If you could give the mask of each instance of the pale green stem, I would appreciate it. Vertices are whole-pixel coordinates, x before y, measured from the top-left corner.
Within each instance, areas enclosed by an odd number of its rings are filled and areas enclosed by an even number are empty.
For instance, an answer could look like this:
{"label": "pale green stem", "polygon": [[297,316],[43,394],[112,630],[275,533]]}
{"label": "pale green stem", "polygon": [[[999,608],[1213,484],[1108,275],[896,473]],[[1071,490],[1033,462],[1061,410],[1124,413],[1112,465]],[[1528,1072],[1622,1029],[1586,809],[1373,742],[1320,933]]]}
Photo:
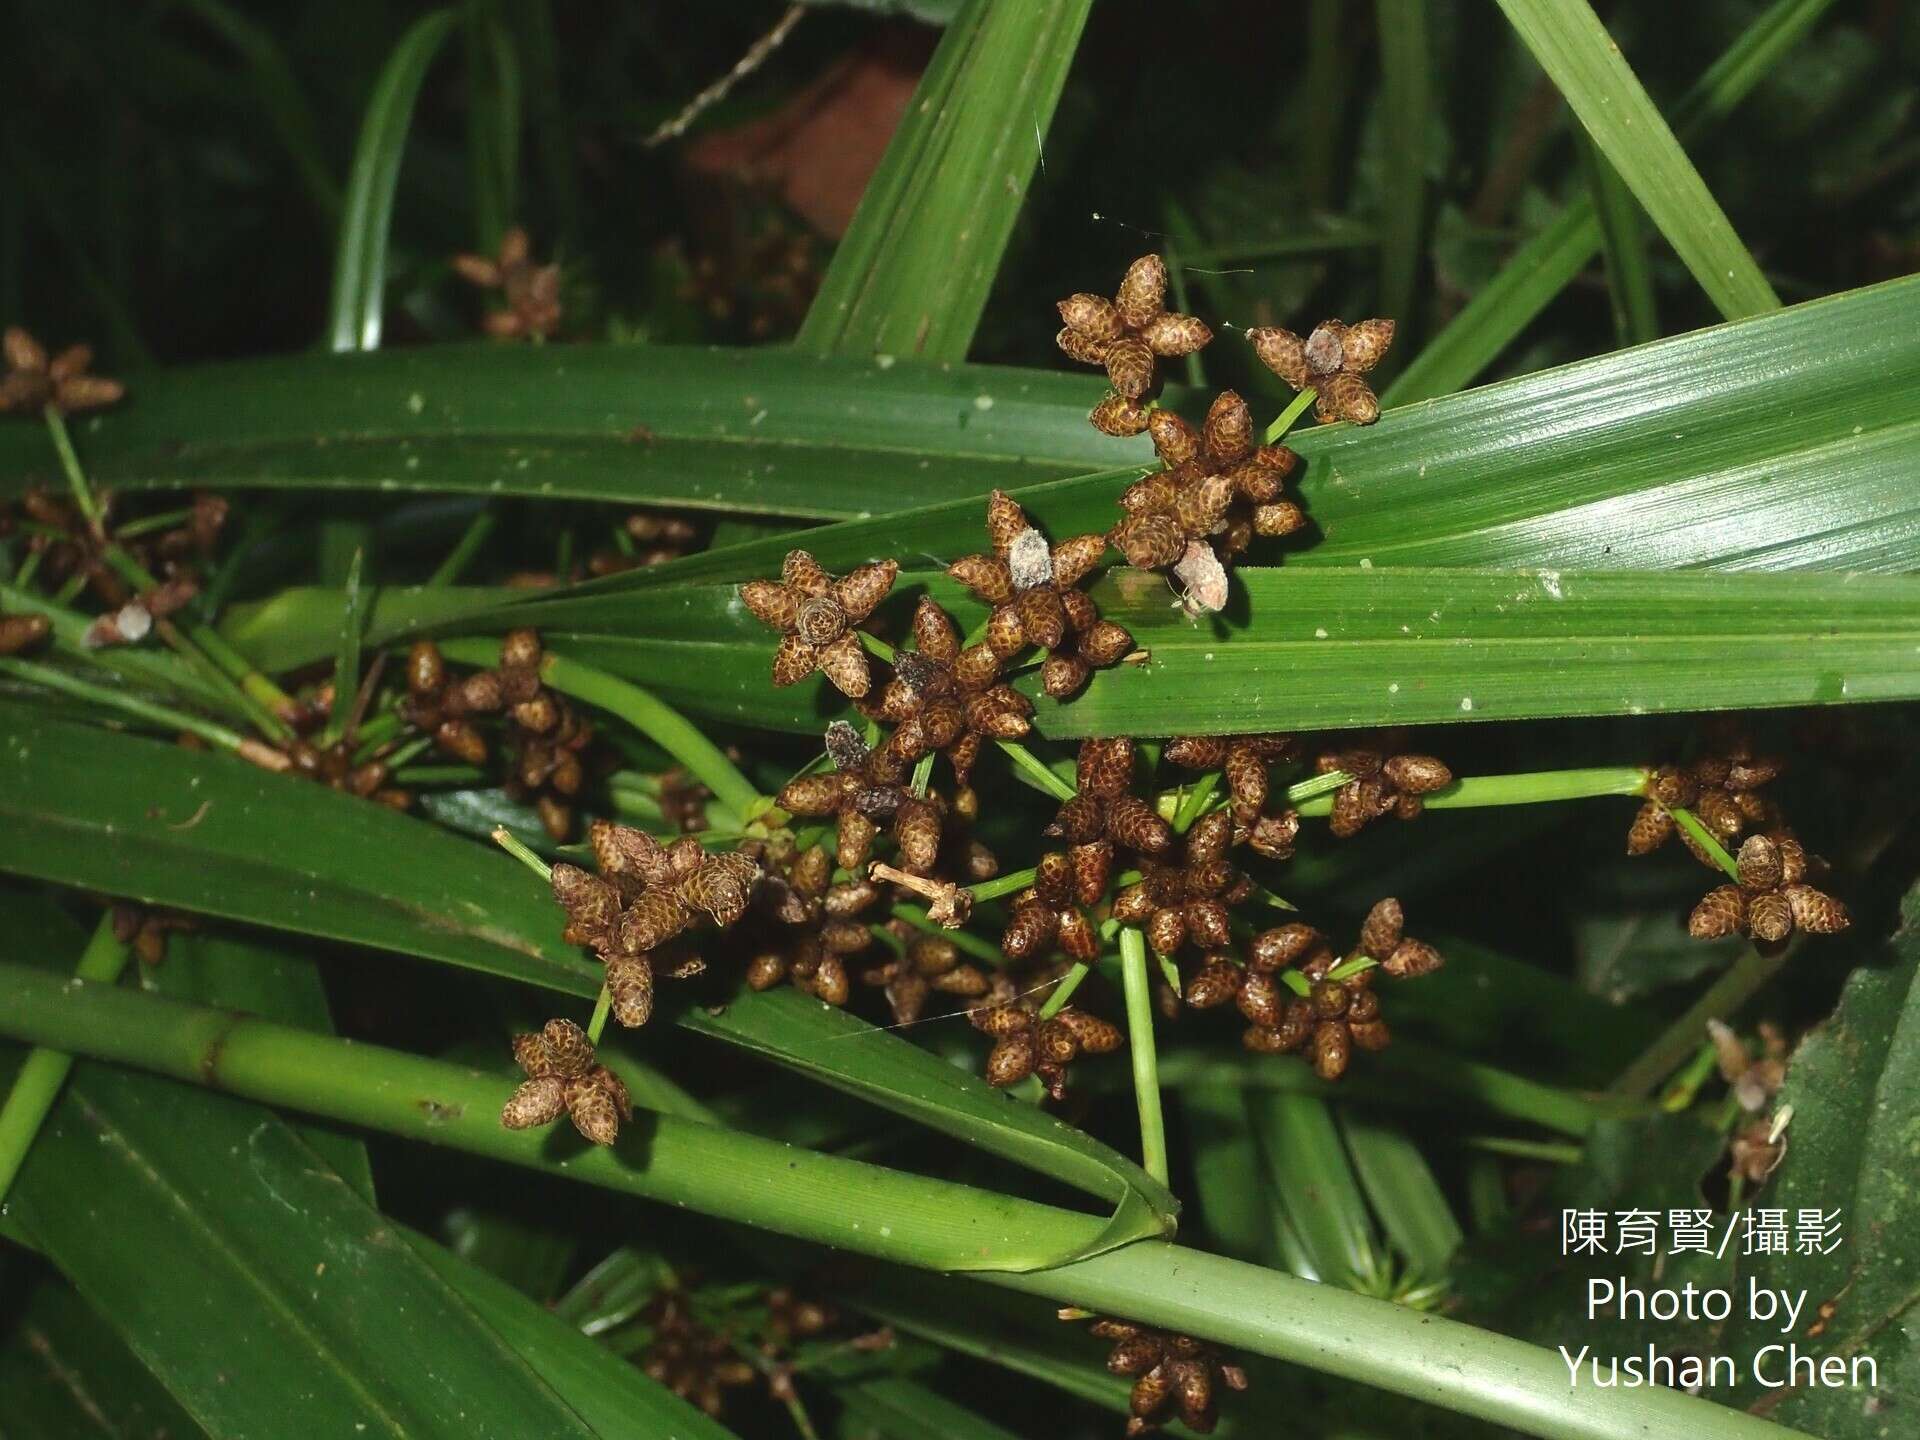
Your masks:
{"label": "pale green stem", "polygon": [[1039,1016],[1042,1020],[1050,1019],[1066,1006],[1077,989],[1091,971],[1091,965],[1086,962],[1075,962],[1062,978],[1040,1009]]}
{"label": "pale green stem", "polygon": [[1024,745],[1017,741],[1000,740],[995,743],[1011,760],[1043,790],[1063,802],[1073,799],[1077,793],[1074,788],[1057,775]]}
{"label": "pale green stem", "polygon": [[[1603,796],[1641,796],[1646,772],[1638,767],[1606,767],[1467,777],[1421,797],[1426,809],[1480,808],[1545,803]],[[1322,796],[1297,806],[1304,817],[1330,814],[1332,799]]]}
{"label": "pale green stem", "polygon": [[1123,926],[1119,938],[1134,1087],[1139,1116],[1143,1169],[1163,1183],[1167,1183],[1169,1174],[1153,1024],[1154,1014],[1147,967],[1145,936],[1136,926]]}
{"label": "pale green stem", "polygon": [[[743,822],[763,806],[762,797],[728,757],[697,727],[644,688],[550,652],[542,662],[541,679],[552,688],[618,716],[660,746],[712,791],[717,800]],[[466,664],[490,666],[498,661],[497,647],[485,640],[444,641],[440,647],[446,658]]]}
{"label": "pale green stem", "polygon": [[1279,442],[1317,398],[1317,390],[1310,388],[1298,393],[1294,399],[1269,426],[1264,437],[1264,444],[1274,444]]}
{"label": "pale green stem", "polygon": [[1666,807],[1673,819],[1725,872],[1731,879],[1738,880],[1738,869],[1736,860],[1690,810],[1680,807]]}
{"label": "pale green stem", "polygon": [[453,548],[425,583],[430,588],[454,585],[490,535],[498,522],[493,510],[485,509],[475,515]]}
{"label": "pale green stem", "polygon": [[[0,1110],[0,1209],[26,1156],[58,1096],[74,1060],[70,1053],[38,1046],[28,1053]],[[117,981],[129,956],[129,946],[115,937],[112,910],[103,914],[74,971],[77,979],[112,984]]]}
{"label": "pale green stem", "polygon": [[[83,680],[64,670],[37,662],[0,656],[0,672],[140,719],[164,729],[189,733],[226,752],[242,755],[258,764],[279,753],[222,726],[189,713],[174,710],[124,691]],[[286,769],[286,763],[268,763],[265,768]]]}

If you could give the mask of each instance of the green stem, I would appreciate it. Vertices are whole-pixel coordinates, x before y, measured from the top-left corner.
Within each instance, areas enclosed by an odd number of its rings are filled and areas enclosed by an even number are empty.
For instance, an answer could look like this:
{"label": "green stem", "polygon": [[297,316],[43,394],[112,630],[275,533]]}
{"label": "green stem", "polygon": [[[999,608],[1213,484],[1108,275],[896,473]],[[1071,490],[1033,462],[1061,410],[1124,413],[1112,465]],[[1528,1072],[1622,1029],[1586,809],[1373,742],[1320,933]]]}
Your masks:
{"label": "green stem", "polygon": [[[252,1018],[0,963],[0,1034],[145,1069],[189,1083],[499,1160],[847,1250],[930,1269],[975,1269],[977,1279],[1064,1305],[1117,1315],[1329,1373],[1552,1440],[1617,1440],[1625,1434],[1686,1434],[1693,1440],[1811,1440],[1800,1433],[1663,1387],[1572,1390],[1558,1353],[1452,1320],[1161,1241],[1142,1241],[1090,1257],[1036,1268],[1023,1257],[1095,1244],[1105,1219],[808,1151],[668,1115],[648,1114],[621,1145],[555,1153],[547,1132],[504,1130],[496,1118],[511,1081],[375,1046],[312,1034]],[[1019,1272],[983,1270],[996,1263],[1028,1266]]]}
{"label": "green stem", "polygon": [[856,633],[862,645],[869,653],[882,660],[891,663],[895,658],[895,647],[866,632],[857,630]]}
{"label": "green stem", "polygon": [[598,994],[587,1031],[588,1041],[598,1047],[610,1012],[611,999],[609,988],[603,984]]}
{"label": "green stem", "polygon": [[1313,776],[1289,786],[1285,792],[1286,801],[1291,806],[1299,806],[1304,802],[1329,793],[1350,782],[1353,777],[1343,771],[1336,770]]}
{"label": "green stem", "polygon": [[[614,714],[669,753],[712,791],[717,800],[743,822],[764,806],[761,795],[733,763],[700,729],[643,688],[562,656],[548,652],[542,664],[541,679],[552,688]],[[490,641],[474,639],[445,641],[440,648],[447,658],[461,663],[488,666],[498,663],[498,647]]]}
{"label": "green stem", "polygon": [[1737,862],[1717,839],[1690,810],[1680,807],[1666,807],[1678,826],[1688,834],[1725,872],[1729,877],[1737,882],[1738,874]]}
{"label": "green stem", "polygon": [[488,780],[486,773],[478,768],[461,765],[427,765],[404,768],[396,760],[391,766],[392,777],[396,784],[413,787],[438,786],[455,786],[463,788],[479,786]]}
{"label": "green stem", "polygon": [[[0,1210],[26,1156],[58,1096],[73,1062],[71,1053],[37,1046],[28,1053],[0,1110]],[[118,981],[129,955],[129,946],[115,937],[112,910],[103,914],[74,971],[78,979],[111,985]]]}
{"label": "green stem", "polygon": [[924,908],[897,902],[892,909],[892,916],[926,933],[949,940],[964,953],[997,967],[1005,965],[1007,959],[996,945],[963,929],[947,929],[931,919]]}
{"label": "green stem", "polygon": [[977,883],[967,888],[976,902],[988,901],[1016,893],[1032,885],[1037,877],[1037,868],[1031,867]]}
{"label": "green stem", "polygon": [[1062,978],[1040,1009],[1039,1016],[1042,1020],[1050,1019],[1066,1006],[1093,967],[1087,962],[1075,962]]}
{"label": "green stem", "polygon": [[1185,834],[1202,815],[1222,780],[1222,771],[1209,771],[1200,777],[1182,799],[1172,821],[1172,827],[1176,834]]}
{"label": "green stem", "polygon": [[1153,1023],[1153,1005],[1146,962],[1146,945],[1143,933],[1135,926],[1122,927],[1119,938],[1134,1089],[1139,1115],[1143,1169],[1165,1185],[1169,1174]]}
{"label": "green stem", "polygon": [[[125,691],[85,681],[67,671],[37,662],[0,656],[0,673],[130,715],[167,730],[189,733],[228,753],[242,754],[257,763],[274,752],[214,722],[148,701]],[[283,763],[268,768],[286,769]]]}
{"label": "green stem", "polygon": [[[208,626],[190,625],[184,634],[172,625],[160,625],[163,638],[190,661],[210,672],[217,682],[237,686],[242,704],[265,735],[283,745],[294,737],[282,718],[294,712],[293,701],[216,637]],[[101,557],[135,589],[157,589],[158,580],[104,532],[102,513],[74,449],[64,418],[51,404],[44,410],[48,427],[72,493],[91,530],[102,543]],[[237,661],[241,673],[227,674]],[[217,651],[220,664],[207,657]],[[209,654],[200,654],[195,647],[203,647]]]}
{"label": "green stem", "polygon": [[1317,390],[1310,388],[1299,392],[1267,429],[1264,438],[1265,444],[1275,444],[1281,440],[1317,398]]}
{"label": "green stem", "polygon": [[81,466],[62,413],[56,405],[50,402],[43,408],[43,414],[60,463],[77,506],[91,531],[99,539],[105,539],[103,516],[97,500]]}
{"label": "green stem", "polygon": [[995,743],[1039,788],[1063,802],[1075,798],[1076,790],[1050,769],[1023,744],[1017,741],[1000,740]]}
{"label": "green stem", "polygon": [[116,538],[122,540],[135,539],[145,535],[164,531],[187,523],[193,519],[194,511],[190,508],[183,508],[147,516],[121,524],[116,529]]}
{"label": "green stem", "polygon": [[1585,1152],[1581,1146],[1558,1142],[1549,1142],[1494,1136],[1467,1136],[1463,1143],[1469,1148],[1485,1152],[1566,1165],[1579,1164]]}
{"label": "green stem", "polygon": [[1798,947],[1790,944],[1773,953],[1752,950],[1739,960],[1617,1077],[1609,1089],[1615,1095],[1639,1100],[1651,1096],[1663,1081],[1692,1056],[1706,1034],[1707,1021],[1731,1016],[1776,975]]}
{"label": "green stem", "polygon": [[[1479,808],[1545,803],[1603,796],[1640,796],[1646,772],[1638,767],[1605,767],[1466,777],[1421,797],[1427,809]],[[1297,806],[1304,817],[1330,814],[1332,799],[1322,795]]]}
{"label": "green stem", "polygon": [[497,517],[492,509],[484,509],[475,515],[453,548],[425,583],[430,588],[454,585],[497,526]]}
{"label": "green stem", "polygon": [[491,839],[535,873],[545,882],[551,883],[552,869],[545,861],[503,826],[497,826],[491,833]]}

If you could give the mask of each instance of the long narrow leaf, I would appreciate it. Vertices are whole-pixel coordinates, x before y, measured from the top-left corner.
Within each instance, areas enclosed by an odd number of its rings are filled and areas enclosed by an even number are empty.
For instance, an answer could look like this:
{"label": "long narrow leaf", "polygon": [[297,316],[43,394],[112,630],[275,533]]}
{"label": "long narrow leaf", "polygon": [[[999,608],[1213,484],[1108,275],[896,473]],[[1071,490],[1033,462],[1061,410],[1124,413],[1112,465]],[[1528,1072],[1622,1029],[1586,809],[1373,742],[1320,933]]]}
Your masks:
{"label": "long narrow leaf", "polygon": [[456,17],[449,8],[423,15],[406,33],[384,67],[368,104],[345,193],[329,308],[327,343],[335,351],[373,350],[380,347],[387,261],[394,196],[414,106],[421,85]]}
{"label": "long narrow leaf", "polygon": [[[1601,235],[1590,196],[1580,196],[1514,256],[1433,341],[1427,345],[1382,396],[1387,404],[1408,403],[1460,390],[1484,370],[1586,266],[1600,248]],[[1793,51],[1836,0],[1776,0],[1701,77],[1674,110],[1675,129],[1682,139],[1691,139],[1727,117],[1771,69]]]}
{"label": "long narrow leaf", "polygon": [[[174,907],[438,960],[586,999],[598,993],[601,970],[560,939],[563,916],[536,881],[505,855],[369,803],[225,759],[67,723],[0,701],[0,869]],[[1122,1156],[1034,1107],[1011,1105],[982,1081],[884,1031],[785,990],[736,996],[717,1014],[691,1003],[674,1007],[676,1023],[733,1044],[1099,1197],[1114,1210],[1096,1244],[1116,1243],[1171,1231],[1175,1205],[1168,1193]],[[323,873],[294,863],[283,841],[291,833],[330,856]]]}
{"label": "long narrow leaf", "polygon": [[1507,17],[1568,102],[1591,137],[1723,315],[1733,319],[1777,308],[1780,302],[1587,0],[1498,0]]}
{"label": "long narrow leaf", "polygon": [[1092,0],[969,0],[945,31],[822,282],[795,343],[800,350],[817,355],[887,355],[951,361],[965,359],[1026,192]]}

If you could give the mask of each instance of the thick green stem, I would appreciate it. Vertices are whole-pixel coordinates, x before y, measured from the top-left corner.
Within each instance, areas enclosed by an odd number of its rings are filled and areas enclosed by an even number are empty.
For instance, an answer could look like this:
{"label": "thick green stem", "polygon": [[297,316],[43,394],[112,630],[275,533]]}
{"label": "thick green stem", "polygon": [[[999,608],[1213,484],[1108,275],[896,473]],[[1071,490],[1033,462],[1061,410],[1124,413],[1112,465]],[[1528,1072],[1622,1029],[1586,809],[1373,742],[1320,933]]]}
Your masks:
{"label": "thick green stem", "polygon": [[808,1151],[655,1112],[638,1115],[616,1147],[557,1148],[547,1131],[505,1131],[496,1118],[512,1080],[216,1010],[0,964],[0,1034],[126,1064],[250,1098],[473,1153],[845,1249],[926,1268],[983,1270],[976,1278],[1064,1305],[1115,1314],[1316,1369],[1552,1440],[1616,1440],[1625,1435],[1685,1435],[1698,1440],[1809,1440],[1795,1431],[1664,1388],[1573,1390],[1557,1353],[1437,1316],[1161,1241],[1142,1241],[1089,1258],[1026,1273],[985,1272],[982,1267],[1048,1247],[1091,1243],[1103,1219]]}
{"label": "thick green stem", "polygon": [[[71,1053],[38,1046],[28,1053],[0,1111],[0,1210],[17,1173],[53,1105],[74,1061]],[[111,910],[103,914],[74,971],[78,979],[111,985],[117,981],[129,956],[129,946],[116,938]]]}
{"label": "thick green stem", "polygon": [[948,940],[964,953],[997,967],[1006,964],[1006,957],[994,944],[964,929],[948,929],[935,922],[924,908],[897,902],[892,909],[892,916],[922,931]]}
{"label": "thick green stem", "polygon": [[[552,688],[618,716],[661,747],[711,790],[718,801],[743,822],[764,805],[760,794],[725,754],[697,727],[644,688],[550,652],[544,658],[540,677]],[[498,662],[498,646],[483,639],[443,641],[440,647],[446,657],[461,663],[488,666]]]}
{"label": "thick green stem", "polygon": [[1134,925],[1121,928],[1119,938],[1128,1028],[1128,1040],[1141,1137],[1142,1165],[1152,1177],[1167,1184],[1169,1173],[1153,1023],[1154,1012],[1146,961],[1145,935]]}
{"label": "thick green stem", "polygon": [[[1547,803],[1604,796],[1641,796],[1647,773],[1639,767],[1605,767],[1466,777],[1422,797],[1426,809],[1478,808]],[[1331,812],[1332,797],[1322,795],[1297,805],[1303,816],[1322,816]]]}
{"label": "thick green stem", "polygon": [[1222,779],[1222,771],[1210,771],[1200,777],[1182,798],[1172,820],[1172,827],[1176,834],[1186,834],[1206,810]]}

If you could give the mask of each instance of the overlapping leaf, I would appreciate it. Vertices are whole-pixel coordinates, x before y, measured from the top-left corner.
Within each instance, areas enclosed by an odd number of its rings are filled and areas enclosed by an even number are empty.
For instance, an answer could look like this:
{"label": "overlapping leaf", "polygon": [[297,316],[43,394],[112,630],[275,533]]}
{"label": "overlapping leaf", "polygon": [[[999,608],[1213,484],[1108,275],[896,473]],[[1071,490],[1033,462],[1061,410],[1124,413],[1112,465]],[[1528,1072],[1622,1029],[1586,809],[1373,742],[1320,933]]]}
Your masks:
{"label": "overlapping leaf", "polygon": [[[600,969],[561,941],[562,915],[536,880],[503,854],[385,809],[215,755],[183,750],[47,717],[25,707],[0,702],[0,869],[168,906],[415,955],[586,998],[600,987]],[[1100,1245],[1169,1232],[1176,1207],[1169,1193],[1119,1154],[1033,1107],[1012,1105],[982,1082],[900,1039],[795,993],[735,996],[718,1014],[692,1004],[677,1011],[677,1023],[726,1041],[1090,1193],[1115,1208]]]}

